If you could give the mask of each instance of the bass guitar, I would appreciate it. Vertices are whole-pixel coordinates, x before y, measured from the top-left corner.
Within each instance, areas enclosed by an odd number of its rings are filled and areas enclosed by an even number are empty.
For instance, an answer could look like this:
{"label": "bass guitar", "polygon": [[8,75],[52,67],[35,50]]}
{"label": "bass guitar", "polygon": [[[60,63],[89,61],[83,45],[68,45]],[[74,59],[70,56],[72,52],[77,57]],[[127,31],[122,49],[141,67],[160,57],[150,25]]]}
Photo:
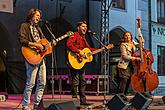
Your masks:
{"label": "bass guitar", "polygon": [[71,67],[75,69],[80,69],[86,64],[84,63],[91,62],[93,60],[93,56],[92,55],[96,54],[106,49],[110,49],[114,47],[114,45],[112,44],[108,44],[110,45],[106,46],[106,48],[104,47],[91,52],[92,51],[88,48],[84,48],[84,49],[80,51],[83,51],[84,55],[85,56],[87,57],[83,57],[76,53],[69,51],[68,56],[68,60]]}
{"label": "bass guitar", "polygon": [[[35,64],[39,64],[45,56],[52,53],[52,46],[54,46],[53,43],[53,41],[49,42],[46,38],[42,38],[39,42],[36,42],[42,44],[44,46],[44,50],[42,50],[42,51],[33,46],[27,46],[29,47],[23,46],[22,45],[21,51],[24,57],[28,63],[35,65]],[[73,35],[73,32],[69,32],[71,31],[67,32],[68,33],[54,40],[57,42],[58,42],[63,39],[69,36]]]}

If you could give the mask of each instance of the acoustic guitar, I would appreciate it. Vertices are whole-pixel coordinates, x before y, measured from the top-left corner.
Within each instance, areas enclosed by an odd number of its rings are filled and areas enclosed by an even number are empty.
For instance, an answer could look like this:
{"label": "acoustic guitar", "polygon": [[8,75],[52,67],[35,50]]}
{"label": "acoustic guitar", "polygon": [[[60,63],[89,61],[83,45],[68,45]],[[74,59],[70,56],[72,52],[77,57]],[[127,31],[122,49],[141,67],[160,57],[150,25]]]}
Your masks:
{"label": "acoustic guitar", "polygon": [[112,44],[108,44],[110,45],[106,46],[106,48],[104,47],[91,52],[92,51],[88,48],[84,48],[84,49],[80,51],[83,51],[85,57],[80,56],[78,53],[76,53],[69,51],[68,55],[68,59],[70,66],[74,68],[75,69],[80,69],[86,64],[84,63],[91,62],[93,60],[93,56],[92,55],[96,54],[106,49],[110,49],[114,47],[114,45]]}
{"label": "acoustic guitar", "polygon": [[[45,56],[51,54],[52,52],[52,46],[54,46],[52,42],[53,41],[49,42],[46,38],[42,38],[39,42],[36,42],[42,44],[44,46],[44,50],[42,50],[42,51],[33,46],[27,46],[29,47],[23,46],[22,46],[21,50],[24,57],[28,63],[35,65],[35,64],[39,64]],[[57,42],[58,42],[63,39],[72,35],[73,35],[73,32],[69,31],[70,32],[66,32],[68,33],[54,40]]]}

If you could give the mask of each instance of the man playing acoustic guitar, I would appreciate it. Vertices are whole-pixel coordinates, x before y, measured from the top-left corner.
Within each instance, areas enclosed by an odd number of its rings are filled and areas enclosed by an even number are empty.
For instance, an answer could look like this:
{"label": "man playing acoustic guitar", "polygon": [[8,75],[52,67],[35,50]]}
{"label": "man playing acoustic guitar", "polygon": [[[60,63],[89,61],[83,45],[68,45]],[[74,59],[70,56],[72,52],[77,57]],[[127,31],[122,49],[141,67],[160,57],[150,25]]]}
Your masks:
{"label": "man playing acoustic guitar", "polygon": [[[85,21],[80,21],[79,23],[78,21],[77,28],[77,32],[74,32],[74,35],[69,37],[66,46],[67,44],[67,46],[71,52],[76,53],[80,57],[86,57],[82,50],[83,49],[87,47],[88,48],[92,51],[96,49],[90,47],[86,40],[85,35],[87,31],[87,22]],[[70,69],[72,82],[72,98],[77,98],[77,86],[79,90],[80,100],[80,104],[83,105],[88,105],[87,101],[86,103],[85,89],[86,85],[86,81],[84,77],[85,72],[85,68],[84,67],[80,69],[75,69],[70,66],[69,65]]]}
{"label": "man playing acoustic guitar", "polygon": [[[85,37],[85,35],[87,31],[87,25],[86,21],[79,21],[77,25],[77,32],[74,32],[74,35],[73,35],[69,37],[66,45],[70,51],[68,55],[68,58],[70,71],[72,82],[72,98],[77,98],[77,87],[78,87],[80,98],[80,104],[83,105],[90,105],[86,102],[85,89],[86,85],[86,81],[84,77],[85,73],[85,62],[91,62],[93,58],[92,55],[97,53],[100,52],[105,49],[104,47],[100,49],[91,48],[88,43]],[[109,48],[112,48],[113,46],[112,44],[108,46],[105,47]]]}
{"label": "man playing acoustic guitar", "polygon": [[[41,39],[45,38],[46,39],[41,29],[38,24],[40,20],[42,15],[40,10],[38,9],[31,9],[29,12],[27,17],[26,22],[22,23],[20,27],[19,34],[19,38],[21,45],[25,47],[25,51],[27,46],[27,54],[32,56],[32,63],[34,59],[33,58],[36,55],[42,56],[39,53],[44,53],[47,47],[42,45],[42,43],[40,43]],[[25,61],[26,69],[26,73],[27,77],[25,89],[24,88],[23,100],[22,104],[23,110],[31,110],[30,107],[30,97],[32,92],[33,86],[34,88],[36,77],[37,79],[37,84],[35,93],[34,98],[34,110],[37,110],[37,108],[40,102],[43,95],[44,90],[46,83],[46,68],[45,63],[43,59],[41,59],[41,61],[36,64],[32,64],[29,59],[29,61],[27,60]],[[56,41],[54,39],[53,44],[56,45]],[[38,53],[36,52],[35,54],[35,51],[33,53],[33,49],[39,52]],[[32,50],[30,47],[34,47],[33,48]],[[31,53],[28,53],[28,52],[32,51]],[[46,44],[49,45],[50,45],[50,43]],[[35,55],[31,55],[32,53]],[[25,54],[24,58],[26,56]],[[29,46],[29,49],[28,48]]]}

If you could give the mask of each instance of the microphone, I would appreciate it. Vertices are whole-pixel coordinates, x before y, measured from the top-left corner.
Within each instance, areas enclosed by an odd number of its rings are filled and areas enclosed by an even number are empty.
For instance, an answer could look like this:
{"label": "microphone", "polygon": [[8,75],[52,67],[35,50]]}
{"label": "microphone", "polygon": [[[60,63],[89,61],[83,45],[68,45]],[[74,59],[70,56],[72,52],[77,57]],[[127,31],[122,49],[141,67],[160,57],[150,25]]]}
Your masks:
{"label": "microphone", "polygon": [[92,35],[96,35],[96,32],[91,32],[93,31],[89,30],[87,32]]}
{"label": "microphone", "polygon": [[40,19],[40,22],[42,22],[46,24],[49,24],[49,21],[47,20]]}

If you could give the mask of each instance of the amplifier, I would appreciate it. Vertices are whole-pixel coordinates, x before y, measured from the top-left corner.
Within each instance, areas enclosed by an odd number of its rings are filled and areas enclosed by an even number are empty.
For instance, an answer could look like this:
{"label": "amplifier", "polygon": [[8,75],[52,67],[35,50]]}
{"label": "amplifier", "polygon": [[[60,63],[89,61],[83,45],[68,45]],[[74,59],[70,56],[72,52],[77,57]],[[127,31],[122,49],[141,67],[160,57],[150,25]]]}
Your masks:
{"label": "amplifier", "polygon": [[93,93],[97,95],[105,93],[109,93],[109,76],[107,75],[103,76],[105,75],[85,75],[86,83],[87,83],[86,86],[86,93]]}

